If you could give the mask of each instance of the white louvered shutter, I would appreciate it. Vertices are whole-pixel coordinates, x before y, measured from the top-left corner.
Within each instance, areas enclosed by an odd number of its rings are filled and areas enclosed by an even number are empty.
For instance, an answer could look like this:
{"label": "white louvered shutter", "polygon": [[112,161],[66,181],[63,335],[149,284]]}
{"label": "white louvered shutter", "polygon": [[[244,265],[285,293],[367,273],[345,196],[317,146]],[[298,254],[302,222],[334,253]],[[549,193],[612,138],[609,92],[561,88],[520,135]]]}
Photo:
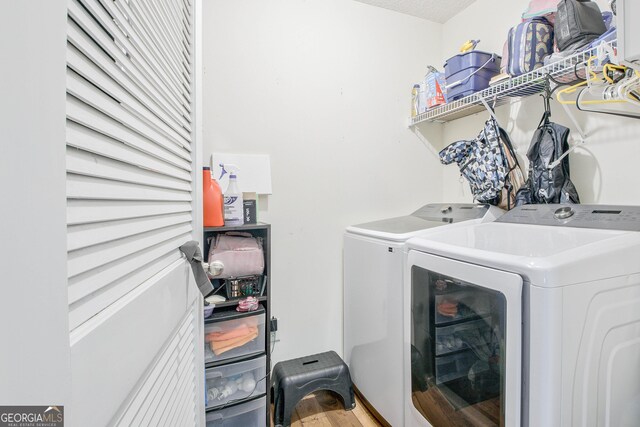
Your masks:
{"label": "white louvered shutter", "polygon": [[203,364],[198,364],[199,308],[187,266],[177,247],[192,238],[195,197],[194,183],[194,136],[193,10],[191,0],[69,0],[67,31],[67,171],[68,283],[73,407],[70,411],[71,425],[197,425]]}
{"label": "white louvered shutter", "polygon": [[[153,366],[153,370],[137,392],[134,398],[118,422],[119,426],[157,426],[161,425],[172,426],[189,425],[188,421],[193,420],[194,404],[189,388],[193,388],[193,367],[190,363],[192,359],[183,356],[195,353],[194,341],[192,337],[195,332],[193,326],[195,321],[193,313],[189,313],[181,323],[178,330],[165,350],[161,354],[157,363]],[[167,390],[173,391],[167,394]]]}

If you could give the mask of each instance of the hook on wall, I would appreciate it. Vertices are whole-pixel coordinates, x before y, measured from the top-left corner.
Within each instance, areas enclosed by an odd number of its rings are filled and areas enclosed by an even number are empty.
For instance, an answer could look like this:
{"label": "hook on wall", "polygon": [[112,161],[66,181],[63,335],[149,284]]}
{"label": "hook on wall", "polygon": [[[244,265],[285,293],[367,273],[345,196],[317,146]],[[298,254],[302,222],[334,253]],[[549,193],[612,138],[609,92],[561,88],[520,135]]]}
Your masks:
{"label": "hook on wall", "polygon": [[551,115],[551,107],[550,103],[552,95],[551,84],[551,78],[549,74],[546,74],[544,80],[543,90],[540,95],[543,99],[544,112],[543,117],[541,122],[548,122]]}

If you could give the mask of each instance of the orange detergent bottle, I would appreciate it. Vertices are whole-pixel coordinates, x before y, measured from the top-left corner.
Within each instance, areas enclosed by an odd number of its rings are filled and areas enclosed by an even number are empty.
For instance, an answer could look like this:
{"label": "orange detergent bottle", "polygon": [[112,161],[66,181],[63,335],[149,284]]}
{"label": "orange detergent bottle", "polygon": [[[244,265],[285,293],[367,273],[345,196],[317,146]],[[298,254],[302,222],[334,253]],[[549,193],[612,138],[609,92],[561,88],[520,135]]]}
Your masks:
{"label": "orange detergent bottle", "polygon": [[216,180],[212,179],[210,167],[203,167],[203,226],[206,227],[224,226],[223,211],[224,203],[221,188]]}

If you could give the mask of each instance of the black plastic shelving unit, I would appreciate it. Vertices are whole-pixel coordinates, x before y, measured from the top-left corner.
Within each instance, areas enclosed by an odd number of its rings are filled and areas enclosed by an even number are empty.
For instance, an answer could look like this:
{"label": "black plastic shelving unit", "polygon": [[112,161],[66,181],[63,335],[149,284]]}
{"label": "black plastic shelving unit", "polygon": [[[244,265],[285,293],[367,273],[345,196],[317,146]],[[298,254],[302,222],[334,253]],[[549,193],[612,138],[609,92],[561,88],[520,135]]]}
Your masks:
{"label": "black plastic shelving unit", "polygon": [[[271,361],[270,357],[271,337],[271,297],[271,225],[263,223],[238,226],[206,227],[203,230],[203,242],[205,258],[208,258],[209,249],[217,234],[235,231],[246,232],[256,237],[262,238],[265,261],[264,275],[267,277],[263,295],[257,297],[265,314],[264,340],[265,344],[264,353],[266,357],[266,378],[264,379],[266,387],[266,404],[265,425],[270,426],[270,388]],[[235,316],[235,309],[239,300],[235,299],[216,304],[212,316],[204,320],[206,324],[214,323],[218,321],[223,321]],[[246,356],[227,360],[219,363],[206,363],[205,368],[229,365],[257,357],[262,355],[251,354]],[[240,405],[249,401],[261,398],[261,396],[253,396],[241,401],[235,402],[231,406]],[[214,287],[221,284],[214,281]],[[206,412],[218,410],[214,408]]]}

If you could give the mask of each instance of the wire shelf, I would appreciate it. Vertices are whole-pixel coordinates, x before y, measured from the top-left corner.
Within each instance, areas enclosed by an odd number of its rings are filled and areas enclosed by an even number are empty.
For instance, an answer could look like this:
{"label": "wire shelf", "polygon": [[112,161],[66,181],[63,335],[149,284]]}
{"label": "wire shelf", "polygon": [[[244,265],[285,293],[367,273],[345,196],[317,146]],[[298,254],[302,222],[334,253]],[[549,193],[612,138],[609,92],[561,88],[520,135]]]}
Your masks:
{"label": "wire shelf", "polygon": [[[522,75],[503,80],[488,88],[463,98],[431,109],[410,119],[410,127],[418,124],[427,122],[444,123],[479,112],[485,109],[482,100],[494,105],[499,106],[514,98],[524,97],[541,93],[544,89],[544,82],[548,74],[557,81],[568,82],[577,79],[578,67],[585,66],[590,57],[596,53],[596,48],[577,53]],[[614,47],[616,42],[612,41],[607,45]]]}

